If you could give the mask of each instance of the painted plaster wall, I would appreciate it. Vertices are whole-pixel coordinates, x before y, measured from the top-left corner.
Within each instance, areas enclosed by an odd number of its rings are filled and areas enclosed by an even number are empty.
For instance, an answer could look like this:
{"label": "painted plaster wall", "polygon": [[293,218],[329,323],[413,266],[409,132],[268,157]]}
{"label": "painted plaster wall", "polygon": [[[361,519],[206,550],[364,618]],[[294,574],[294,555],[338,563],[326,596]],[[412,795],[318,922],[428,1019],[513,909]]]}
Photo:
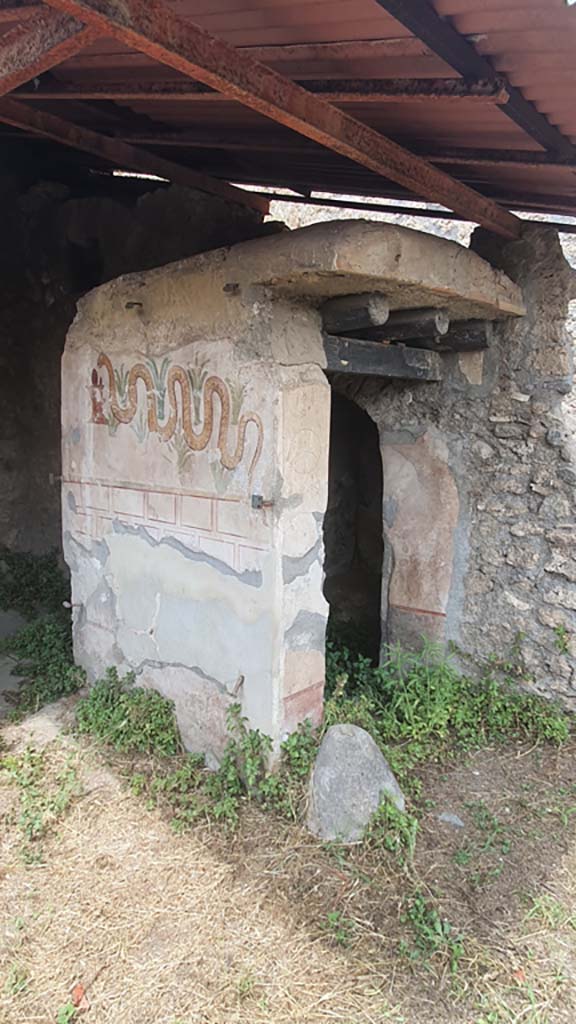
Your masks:
{"label": "painted plaster wall", "polygon": [[[266,297],[228,287],[222,253],[208,258],[172,266],[148,275],[121,278],[84,299],[69,337],[63,362],[63,479],[65,555],[72,573],[76,657],[94,679],[112,665],[137,672],[139,684],[153,686],[174,700],[185,744],[216,762],[226,740],[225,711],[238,700],[252,724],[277,740],[305,717],[319,717],[322,701],[326,607],[322,594],[322,516],[326,501],[330,387],[317,364],[291,365],[286,340],[296,322],[301,343],[316,325],[290,302],[267,303]],[[280,353],[286,364],[277,363],[272,352]]]}

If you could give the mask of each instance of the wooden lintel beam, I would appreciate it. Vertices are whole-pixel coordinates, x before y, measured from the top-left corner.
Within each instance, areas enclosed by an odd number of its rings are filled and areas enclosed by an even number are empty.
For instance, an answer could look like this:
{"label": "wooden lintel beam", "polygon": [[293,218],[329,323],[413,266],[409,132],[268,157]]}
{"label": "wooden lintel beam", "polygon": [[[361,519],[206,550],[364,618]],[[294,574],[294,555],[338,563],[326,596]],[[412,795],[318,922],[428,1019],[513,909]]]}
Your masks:
{"label": "wooden lintel beam", "polygon": [[487,228],[507,238],[516,238],[522,229],[519,220],[496,203],[457,181],[376,131],[271,69],[240,53],[232,46],[179,17],[157,0],[49,0],[49,5],[79,18],[95,28],[163,63],[190,78],[196,79],[237,101],[384,177],[390,179],[417,194],[470,217]]}
{"label": "wooden lintel beam", "polygon": [[263,213],[268,212],[269,204],[262,196],[236,188],[225,182],[164,159],[123,142],[78,126],[46,112],[36,110],[22,103],[4,97],[0,102],[0,121],[18,128],[31,131],[71,147],[84,151],[108,161],[115,166],[166,179],[178,184],[216,195],[223,199],[253,208]]}
{"label": "wooden lintel beam", "polygon": [[360,330],[355,329],[350,332],[351,336],[374,342],[392,342],[405,341],[409,344],[417,338],[438,337],[446,335],[450,327],[450,318],[444,309],[426,308],[412,309],[398,310],[391,313],[387,321],[380,325],[375,325]]}
{"label": "wooden lintel beam", "polygon": [[456,322],[445,335],[430,335],[426,337],[412,339],[407,343],[414,347],[439,352],[463,352],[482,351],[492,347],[494,336],[494,325],[492,321],[475,320]]}
{"label": "wooden lintel beam", "polygon": [[[443,18],[438,14],[429,0],[375,0],[378,5],[427,45],[429,49],[465,78],[470,77],[489,80],[496,78],[496,72],[488,59],[478,53],[470,40],[459,33],[449,19]],[[576,146],[523,96],[518,89],[507,83],[508,99],[500,105],[504,113],[531,137],[546,149],[563,155],[576,157]],[[521,27],[521,14],[518,21]]]}
{"label": "wooden lintel beam", "polygon": [[337,296],[327,300],[322,306],[320,310],[324,330],[330,334],[346,334],[351,331],[362,330],[385,324],[389,316],[389,304],[386,296],[381,293],[360,293]]}
{"label": "wooden lintel beam", "polygon": [[422,348],[412,348],[402,345],[387,345],[334,336],[324,333],[323,338],[327,373],[351,374],[383,378],[430,382],[442,380],[441,358],[438,353]]}
{"label": "wooden lintel beam", "polygon": [[85,26],[82,22],[72,17],[45,8],[0,37],[0,95],[4,95],[74,55],[96,38],[99,33],[94,28]]}
{"label": "wooden lintel beam", "polygon": [[[508,95],[501,81],[488,82],[478,81],[465,82],[458,79],[319,79],[310,81],[304,80],[297,82],[315,95],[321,95],[326,101],[339,105],[362,102],[392,103],[441,101],[445,102],[467,100],[483,104],[500,104]],[[225,94],[215,91],[200,83],[189,82],[115,83],[79,85],[60,83],[40,83],[36,89],[26,88],[19,91],[19,98],[36,99],[47,101],[77,100],[81,101],[102,100],[129,102],[145,101],[150,102],[225,102],[229,99]]]}

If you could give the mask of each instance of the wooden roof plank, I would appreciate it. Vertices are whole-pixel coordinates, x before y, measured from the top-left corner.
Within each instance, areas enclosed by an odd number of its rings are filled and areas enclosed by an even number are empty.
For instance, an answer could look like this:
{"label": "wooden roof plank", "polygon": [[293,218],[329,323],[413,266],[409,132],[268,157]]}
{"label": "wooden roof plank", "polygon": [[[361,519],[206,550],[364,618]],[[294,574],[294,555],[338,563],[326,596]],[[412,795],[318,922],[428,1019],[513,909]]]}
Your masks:
{"label": "wooden roof plank", "polygon": [[0,95],[4,95],[64,61],[94,40],[99,33],[75,18],[49,9],[43,9],[7,32],[0,39]]}
{"label": "wooden roof plank", "polygon": [[269,204],[263,197],[232,186],[225,182],[164,159],[126,143],[78,126],[44,111],[40,111],[12,99],[2,98],[0,102],[0,121],[18,128],[30,131],[104,159],[118,167],[161,178],[217,196],[223,199],[253,208],[263,213],[268,212]]}
{"label": "wooden roof plank", "polygon": [[74,16],[189,77],[197,79],[264,115],[432,201],[437,202],[473,218],[479,223],[505,237],[517,237],[521,227],[518,219],[492,201],[457,181],[397,144],[271,69],[238,52],[235,48],[172,13],[169,8],[155,0],[49,0],[49,5]]}

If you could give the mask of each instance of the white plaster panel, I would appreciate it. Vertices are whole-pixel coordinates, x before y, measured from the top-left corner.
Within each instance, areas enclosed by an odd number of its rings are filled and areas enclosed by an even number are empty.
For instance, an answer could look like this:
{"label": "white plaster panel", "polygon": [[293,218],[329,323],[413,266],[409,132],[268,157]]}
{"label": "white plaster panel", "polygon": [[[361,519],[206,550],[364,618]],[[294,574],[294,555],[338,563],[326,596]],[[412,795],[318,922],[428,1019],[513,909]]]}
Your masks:
{"label": "white plaster panel", "polygon": [[210,498],[183,495],[181,499],[181,506],[180,521],[182,525],[207,530],[212,529],[212,502]]}
{"label": "white plaster panel", "polygon": [[286,382],[282,397],[282,444],[283,460],[282,467],[285,495],[298,495],[302,498],[297,512],[325,510],[327,498],[330,404],[330,391],[328,383],[319,368],[317,373],[310,373],[310,381],[302,382],[297,380]]}
{"label": "white plaster panel", "polygon": [[103,511],[110,511],[110,488],[99,483],[91,483],[87,482],[82,484],[80,502],[85,509],[93,509]]}
{"label": "white plaster panel", "polygon": [[143,518],[145,507],[145,492],[127,488],[112,488],[112,511],[118,514]]}
{"label": "white plaster panel", "polygon": [[174,525],[176,521],[176,493],[148,492],[146,513],[148,518],[152,520],[157,520]]}

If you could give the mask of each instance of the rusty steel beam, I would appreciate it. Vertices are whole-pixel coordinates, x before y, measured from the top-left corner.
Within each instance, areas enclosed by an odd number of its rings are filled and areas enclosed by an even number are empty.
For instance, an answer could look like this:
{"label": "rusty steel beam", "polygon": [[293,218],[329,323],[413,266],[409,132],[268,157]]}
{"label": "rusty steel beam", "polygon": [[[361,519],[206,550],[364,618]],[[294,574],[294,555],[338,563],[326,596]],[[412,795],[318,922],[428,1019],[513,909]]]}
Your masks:
{"label": "rusty steel beam", "polygon": [[19,0],[19,2],[14,2],[14,0],[0,0],[0,24],[8,22],[23,21],[33,16],[43,10],[43,4],[36,2],[36,0]]}
{"label": "rusty steel beam", "polygon": [[331,60],[339,61],[376,60],[411,57],[434,56],[426,44],[413,36],[388,39],[360,40],[251,46],[241,48],[262,63],[269,65],[309,61],[325,62]]}
{"label": "rusty steel beam", "polygon": [[[247,135],[236,128],[232,131],[222,127],[217,131],[202,128],[159,131],[153,133],[142,129],[126,131],[118,124],[118,137],[137,145],[199,149],[221,149],[235,151],[283,152],[308,155],[318,151],[316,146],[304,138],[294,136],[285,132],[261,131]],[[466,167],[507,167],[530,168],[540,167],[576,169],[576,159],[564,158],[543,151],[460,148],[449,147],[441,150],[430,146],[423,147],[414,143],[410,147],[417,155],[434,164],[460,165]],[[25,87],[14,94],[15,99],[45,99],[44,94]],[[97,117],[98,111],[96,107],[90,112]]]}
{"label": "rusty steel beam", "polygon": [[223,199],[253,208],[264,214],[268,212],[269,204],[265,198],[257,194],[234,187],[225,182],[164,159],[120,141],[75,125],[51,114],[37,110],[11,99],[3,98],[0,102],[0,121],[18,128],[31,131],[66,145],[105,159],[119,169],[123,168],[165,179],[181,185],[219,196]]}
{"label": "rusty steel beam", "polygon": [[271,69],[238,52],[235,48],[177,16],[157,0],[48,0],[51,6],[84,20],[87,24],[189,77],[194,78],[293,130],[415,193],[470,217],[482,225],[507,238],[517,238],[521,228],[519,220],[493,201],[457,181],[376,131]]}
{"label": "rusty steel beam", "polygon": [[[479,54],[471,41],[459,33],[449,19],[443,18],[438,14],[429,0],[374,0],[377,4],[424,43],[434,53],[465,78],[495,79],[496,73],[489,59]],[[523,96],[521,91],[507,83],[508,98],[501,106],[502,111],[531,137],[546,149],[563,155],[576,157],[576,146]],[[523,18],[519,15],[519,26],[521,30]]]}
{"label": "rusty steel beam", "polygon": [[[489,82],[478,81],[466,82],[460,79],[319,79],[310,81],[301,80],[296,84],[305,85],[308,91],[338,105],[362,102],[394,103],[468,100],[484,104],[497,104],[505,100],[507,93],[501,81]],[[229,101],[226,95],[197,82],[115,83],[80,85],[61,83],[39,83],[36,89],[26,88],[19,91],[19,98],[39,99],[46,101],[79,100],[106,100],[128,102],[144,101],[221,102]]]}
{"label": "rusty steel beam", "polygon": [[0,39],[0,96],[8,93],[70,57],[94,40],[98,34],[97,30],[86,26],[79,20],[58,12],[45,9],[7,32]]}

